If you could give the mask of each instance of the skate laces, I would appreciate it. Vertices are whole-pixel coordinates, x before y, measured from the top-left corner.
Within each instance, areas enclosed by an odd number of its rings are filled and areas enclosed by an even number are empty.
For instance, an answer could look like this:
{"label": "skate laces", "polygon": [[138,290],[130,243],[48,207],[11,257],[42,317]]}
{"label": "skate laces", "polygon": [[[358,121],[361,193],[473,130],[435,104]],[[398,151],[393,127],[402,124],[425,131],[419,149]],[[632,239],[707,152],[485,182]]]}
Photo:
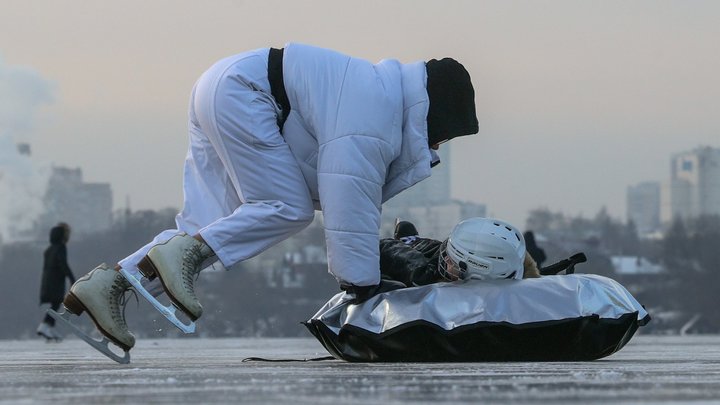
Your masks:
{"label": "skate laces", "polygon": [[134,297],[139,307],[139,300],[135,291],[131,288],[129,288],[129,284],[125,278],[121,275],[117,275],[111,287],[111,292],[108,296],[110,304],[112,318],[118,325],[124,329],[128,329],[125,318],[125,312],[130,295],[125,293],[130,292]]}
{"label": "skate laces", "polygon": [[185,250],[183,257],[183,270],[181,275],[183,280],[183,284],[187,291],[195,298],[194,289],[194,283],[199,277],[201,263],[205,260],[208,256],[202,252],[202,245],[198,243],[199,244],[194,244]]}

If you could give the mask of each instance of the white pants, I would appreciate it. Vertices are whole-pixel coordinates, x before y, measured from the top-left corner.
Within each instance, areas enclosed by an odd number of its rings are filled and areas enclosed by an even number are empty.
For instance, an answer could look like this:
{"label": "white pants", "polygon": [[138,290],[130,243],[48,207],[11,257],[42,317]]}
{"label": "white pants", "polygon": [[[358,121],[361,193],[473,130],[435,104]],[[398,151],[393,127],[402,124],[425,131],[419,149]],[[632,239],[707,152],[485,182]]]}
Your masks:
{"label": "white pants", "polygon": [[189,148],[184,167],[184,208],[176,218],[177,229],[163,231],[149,243],[120,262],[120,266],[132,273],[137,271],[137,264],[154,245],[165,242],[177,233],[200,234],[226,268],[260,253],[306,227],[314,218],[314,210],[309,190],[297,163],[277,126],[278,108],[271,93],[267,75],[268,49],[263,49],[233,56],[219,61],[200,77],[193,90],[189,110]]}

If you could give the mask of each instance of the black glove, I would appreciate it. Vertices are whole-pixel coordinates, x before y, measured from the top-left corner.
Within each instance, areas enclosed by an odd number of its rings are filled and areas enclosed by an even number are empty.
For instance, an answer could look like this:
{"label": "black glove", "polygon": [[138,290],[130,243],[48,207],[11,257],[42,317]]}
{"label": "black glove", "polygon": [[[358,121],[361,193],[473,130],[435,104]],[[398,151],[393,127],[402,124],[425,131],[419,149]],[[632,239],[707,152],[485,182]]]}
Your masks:
{"label": "black glove", "polygon": [[366,301],[372,297],[378,294],[387,292],[403,288],[407,288],[405,284],[401,282],[392,280],[381,280],[379,284],[368,286],[360,286],[341,284],[340,289],[349,294],[353,294],[356,298],[350,303],[355,304],[360,304]]}

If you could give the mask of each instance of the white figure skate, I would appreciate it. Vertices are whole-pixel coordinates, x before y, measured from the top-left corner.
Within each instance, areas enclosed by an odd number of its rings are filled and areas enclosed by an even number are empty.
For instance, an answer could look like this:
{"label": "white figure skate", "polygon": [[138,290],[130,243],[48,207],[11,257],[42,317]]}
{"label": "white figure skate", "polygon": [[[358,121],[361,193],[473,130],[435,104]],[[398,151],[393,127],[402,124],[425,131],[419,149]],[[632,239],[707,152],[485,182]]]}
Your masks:
{"label": "white figure skate", "polygon": [[164,292],[161,285],[156,288],[147,289],[151,283],[143,283],[143,273],[132,274],[125,269],[121,269],[120,272],[139,294],[142,296],[168,320],[185,334],[190,334],[195,332],[196,328],[195,322],[190,321],[186,324],[176,316],[176,308],[174,304],[168,305],[164,305],[155,298]]}
{"label": "white figure skate", "polygon": [[[130,360],[129,350],[135,345],[135,336],[128,331],[123,312],[125,292],[130,288],[130,284],[118,273],[103,263],[81,278],[73,285],[63,301],[64,310],[61,314],[49,309],[48,314],[61,323],[71,328],[72,332],[109,358],[121,364],[127,364]],[[100,340],[93,339],[72,322],[72,315],[79,316],[86,311],[98,330],[104,337]],[[121,348],[124,352],[124,356],[119,356],[110,350],[109,341]]]}
{"label": "white figure skate", "polygon": [[[150,298],[151,294],[140,293],[146,298],[172,322],[179,328],[187,333],[185,328],[194,330],[195,322],[202,314],[202,307],[197,298],[194,291],[194,278],[203,268],[203,262],[213,257],[214,253],[210,247],[186,234],[182,233],[161,244],[154,246],[138,264],[138,268],[143,275],[150,280],[156,277],[160,280],[165,292],[175,306],[188,316],[192,322],[188,325],[180,323],[174,315],[174,308],[170,315],[170,308],[156,305],[157,300]],[[135,285],[129,273],[123,272],[126,278]]]}

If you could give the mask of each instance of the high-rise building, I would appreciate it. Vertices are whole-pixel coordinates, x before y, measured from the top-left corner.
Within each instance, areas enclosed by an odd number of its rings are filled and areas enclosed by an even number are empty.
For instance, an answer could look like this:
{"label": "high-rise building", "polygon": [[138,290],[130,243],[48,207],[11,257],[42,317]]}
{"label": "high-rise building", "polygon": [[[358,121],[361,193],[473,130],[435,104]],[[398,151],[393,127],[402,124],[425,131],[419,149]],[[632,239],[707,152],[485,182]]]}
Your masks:
{"label": "high-rise building", "polygon": [[451,171],[450,167],[451,145],[443,144],[438,151],[442,163],[432,169],[432,175],[426,179],[404,191],[386,203],[383,207],[383,224],[384,236],[389,236],[392,230],[395,218],[399,218],[410,221],[416,224],[421,236],[439,239],[444,239],[457,222],[466,218],[486,215],[486,205],[454,200],[451,196]]}
{"label": "high-rise building", "polygon": [[690,151],[674,154],[671,160],[671,175],[668,190],[668,198],[664,199],[667,205],[663,207],[663,221],[670,221],[675,215],[685,219],[694,218],[703,215],[720,215],[720,149],[704,146]]}
{"label": "high-rise building", "polygon": [[72,169],[63,167],[53,167],[44,198],[45,212],[41,218],[40,224],[42,228],[48,228],[60,222],[67,222],[72,228],[74,233],[81,235],[109,229],[112,222],[112,191],[109,183],[84,183],[81,168]]}
{"label": "high-rise building", "polygon": [[659,182],[643,182],[636,185],[627,187],[627,219],[633,221],[639,234],[644,235],[654,233],[660,229],[660,218],[661,188]]}

